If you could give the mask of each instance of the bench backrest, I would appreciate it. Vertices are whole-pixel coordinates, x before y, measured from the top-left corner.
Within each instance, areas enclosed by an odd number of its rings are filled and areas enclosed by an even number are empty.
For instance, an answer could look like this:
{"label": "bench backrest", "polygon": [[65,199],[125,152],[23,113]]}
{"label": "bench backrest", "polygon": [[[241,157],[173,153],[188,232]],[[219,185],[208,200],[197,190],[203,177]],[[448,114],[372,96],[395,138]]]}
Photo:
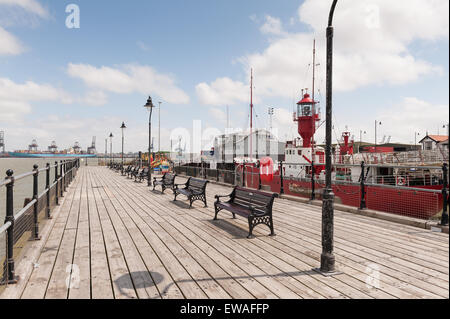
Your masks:
{"label": "bench backrest", "polygon": [[173,183],[176,176],[176,174],[169,173],[165,173],[163,177],[164,184],[165,183],[169,184]]}
{"label": "bench backrest", "polygon": [[250,189],[239,187],[235,187],[231,196],[231,202],[239,205],[246,206],[253,205],[265,207],[267,209],[271,209],[273,205],[274,199],[278,195],[275,193],[268,193]]}
{"label": "bench backrest", "polygon": [[197,191],[201,191],[203,192],[205,190],[206,186],[209,181],[205,180],[198,179],[190,177],[189,179],[186,187]]}
{"label": "bench backrest", "polygon": [[146,167],[144,168],[143,168],[140,174],[143,175],[147,175],[148,173],[148,168]]}

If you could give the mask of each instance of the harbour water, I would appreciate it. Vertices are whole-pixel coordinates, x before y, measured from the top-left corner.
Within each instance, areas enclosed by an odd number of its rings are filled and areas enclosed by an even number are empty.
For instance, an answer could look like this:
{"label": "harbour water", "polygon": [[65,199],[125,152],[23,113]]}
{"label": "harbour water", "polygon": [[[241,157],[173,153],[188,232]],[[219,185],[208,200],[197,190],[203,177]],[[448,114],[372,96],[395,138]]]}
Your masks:
{"label": "harbour water", "polygon": [[[33,166],[36,164],[41,168],[46,167],[46,163],[55,164],[55,158],[0,158],[0,179],[3,180],[6,176],[6,171],[11,168],[16,176],[33,170]],[[16,181],[14,187],[14,212],[17,213],[24,205],[24,199],[32,197],[33,188],[32,187],[33,176],[29,176],[19,181]],[[6,189],[5,187],[0,187],[0,225],[2,225],[5,217],[6,201],[5,195]],[[39,176],[39,194],[45,190],[45,182],[46,176],[45,172],[41,172]],[[89,166],[98,165],[98,158],[83,158],[81,161],[81,165],[85,165],[87,160]],[[50,181],[53,182],[55,178],[55,169],[53,168],[50,172]]]}

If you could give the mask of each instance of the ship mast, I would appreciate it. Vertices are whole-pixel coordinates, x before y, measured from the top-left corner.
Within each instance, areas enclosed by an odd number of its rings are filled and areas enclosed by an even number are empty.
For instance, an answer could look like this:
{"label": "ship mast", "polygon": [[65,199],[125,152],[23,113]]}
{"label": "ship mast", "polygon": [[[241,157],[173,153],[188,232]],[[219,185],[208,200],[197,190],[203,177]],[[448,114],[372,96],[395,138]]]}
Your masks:
{"label": "ship mast", "polygon": [[[316,122],[315,115],[315,111],[316,113],[315,106],[315,65],[316,67],[315,58],[316,51],[315,44],[315,40],[314,38],[313,47],[313,71],[312,90],[312,98],[313,102],[312,107],[312,113],[313,115],[312,120],[314,127],[315,125],[315,120]],[[312,158],[314,161],[314,133],[311,138],[312,154]]]}

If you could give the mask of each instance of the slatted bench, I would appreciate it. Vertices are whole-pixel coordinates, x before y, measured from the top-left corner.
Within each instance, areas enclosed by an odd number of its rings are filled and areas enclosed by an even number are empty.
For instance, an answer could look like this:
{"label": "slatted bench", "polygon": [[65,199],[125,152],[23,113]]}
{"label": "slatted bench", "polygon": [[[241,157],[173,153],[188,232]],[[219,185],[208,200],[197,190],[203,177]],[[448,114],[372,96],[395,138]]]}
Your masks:
{"label": "slatted bench", "polygon": [[[221,196],[215,195],[216,201],[214,204],[215,208],[215,215],[214,220],[217,220],[218,213],[222,210],[226,210],[231,212],[234,218],[236,218],[236,214],[248,219],[249,227],[249,233],[248,238],[253,238],[253,231],[254,227],[260,224],[264,224],[268,226],[271,232],[270,236],[275,236],[272,215],[272,211],[274,199],[279,196],[275,193],[267,193],[255,190],[239,187],[235,187],[233,191],[230,195]],[[230,199],[224,202],[220,201],[220,198],[225,198],[226,196]]]}
{"label": "slatted bench", "polygon": [[133,168],[133,166],[129,165],[124,171],[124,175],[128,175],[129,173]]}
{"label": "slatted bench", "polygon": [[[176,201],[177,196],[181,194],[187,196],[190,203],[189,209],[191,208],[194,201],[201,200],[207,208],[206,193],[206,188],[208,181],[194,178],[190,177],[187,182],[188,183],[182,184],[174,184],[173,190],[174,194],[174,201]],[[179,186],[184,186],[183,188],[179,188]]]}
{"label": "slatted bench", "polygon": [[139,182],[142,182],[143,178],[144,180],[148,178],[148,168],[146,167],[144,168],[139,172],[138,170],[138,172],[135,176],[135,180],[136,182],[139,178]]}
{"label": "slatted bench", "polygon": [[137,175],[140,169],[139,166],[135,166],[135,167],[131,169],[128,173],[128,177],[127,175],[128,178],[132,178],[136,175]]}
{"label": "slatted bench", "polygon": [[156,176],[153,181],[153,190],[155,190],[155,187],[159,185],[162,187],[162,192],[163,194],[166,188],[169,188],[173,189],[175,180],[176,174],[169,173],[165,173],[162,178],[159,178],[159,180]]}

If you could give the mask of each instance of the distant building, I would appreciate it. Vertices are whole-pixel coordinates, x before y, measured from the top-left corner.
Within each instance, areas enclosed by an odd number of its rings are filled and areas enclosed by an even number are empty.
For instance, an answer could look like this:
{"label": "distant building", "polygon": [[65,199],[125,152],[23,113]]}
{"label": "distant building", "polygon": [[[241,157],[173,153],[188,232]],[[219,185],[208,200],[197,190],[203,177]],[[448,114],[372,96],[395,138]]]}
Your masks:
{"label": "distant building", "polygon": [[217,136],[214,141],[214,147],[212,156],[215,163],[233,163],[234,159],[240,157],[251,157],[258,159],[265,157],[270,157],[275,161],[283,160],[284,154],[285,143],[278,141],[275,136],[268,131],[263,129],[259,129],[252,132],[252,152],[250,152],[250,133],[247,131],[243,131]]}
{"label": "distant building", "polygon": [[448,150],[448,136],[446,135],[427,135],[418,143],[422,144],[422,150],[433,150],[445,148]]}

